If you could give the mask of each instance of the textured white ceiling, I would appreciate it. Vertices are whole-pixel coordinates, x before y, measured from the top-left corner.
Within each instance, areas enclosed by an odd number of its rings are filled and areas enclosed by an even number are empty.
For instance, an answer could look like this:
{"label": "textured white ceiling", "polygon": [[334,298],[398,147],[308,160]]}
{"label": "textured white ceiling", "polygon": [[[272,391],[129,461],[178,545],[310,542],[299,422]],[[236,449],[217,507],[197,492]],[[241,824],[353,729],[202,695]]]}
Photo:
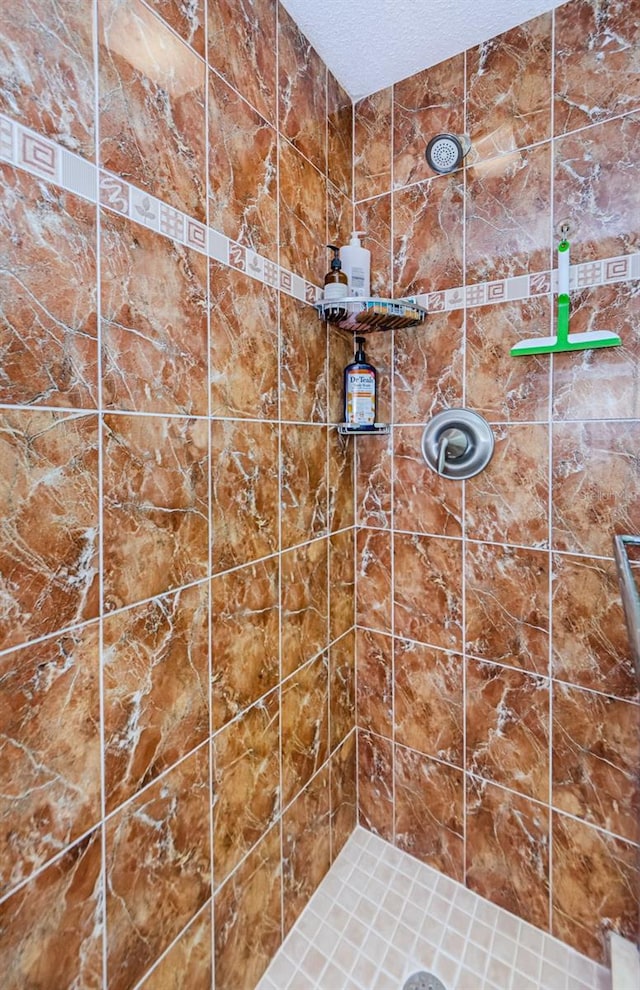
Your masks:
{"label": "textured white ceiling", "polygon": [[334,75],[354,100],[361,98],[488,39],[535,16],[560,5],[567,0],[280,0]]}

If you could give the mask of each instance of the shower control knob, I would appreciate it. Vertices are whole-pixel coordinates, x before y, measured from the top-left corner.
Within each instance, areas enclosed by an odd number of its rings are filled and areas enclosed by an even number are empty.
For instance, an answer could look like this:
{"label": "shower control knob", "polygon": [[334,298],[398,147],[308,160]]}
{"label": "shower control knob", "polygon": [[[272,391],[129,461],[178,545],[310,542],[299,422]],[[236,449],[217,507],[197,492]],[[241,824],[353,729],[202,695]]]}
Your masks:
{"label": "shower control knob", "polygon": [[482,416],[468,409],[449,409],[436,415],[425,428],[422,439],[422,451],[424,459],[430,468],[444,478],[463,480],[473,477],[485,468],[493,455],[494,445],[494,437],[490,426]]}

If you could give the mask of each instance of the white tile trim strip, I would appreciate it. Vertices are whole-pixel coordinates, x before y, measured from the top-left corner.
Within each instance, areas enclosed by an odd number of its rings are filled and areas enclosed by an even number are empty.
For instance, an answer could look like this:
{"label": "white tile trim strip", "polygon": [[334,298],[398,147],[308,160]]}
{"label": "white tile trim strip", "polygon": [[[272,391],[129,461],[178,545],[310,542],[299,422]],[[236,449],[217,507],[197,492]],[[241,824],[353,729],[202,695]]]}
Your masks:
{"label": "white tile trim strip", "polygon": [[[141,190],[115,174],[101,168],[0,113],[0,160],[55,184],[93,203],[101,205],[169,238],[200,252],[259,281],[277,288],[303,302],[312,303],[321,297],[320,288],[210,227]],[[445,290],[408,297],[432,313],[495,304],[549,294],[556,289],[558,273],[554,270],[527,274],[490,282],[455,287]],[[574,265],[570,268],[570,289],[580,289],[640,279],[640,252],[632,254]]]}
{"label": "white tile trim strip", "polygon": [[331,869],[310,900],[255,990],[401,990],[408,976],[417,971],[433,972],[449,990],[609,990],[610,972],[552,936],[532,926],[360,827],[353,832]]}

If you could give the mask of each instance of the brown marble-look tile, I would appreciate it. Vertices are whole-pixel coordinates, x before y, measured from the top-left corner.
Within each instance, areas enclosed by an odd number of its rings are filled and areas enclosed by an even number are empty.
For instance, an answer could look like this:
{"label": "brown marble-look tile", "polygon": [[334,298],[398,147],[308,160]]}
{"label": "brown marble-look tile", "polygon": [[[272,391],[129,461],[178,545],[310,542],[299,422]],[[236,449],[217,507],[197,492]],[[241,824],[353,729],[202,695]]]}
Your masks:
{"label": "brown marble-look tile", "polygon": [[551,325],[551,310],[548,296],[501,304],[469,308],[467,313],[466,336],[466,401],[469,407],[490,421],[546,421],[549,415],[550,371],[551,364],[547,355],[521,356],[515,359],[510,354],[510,346],[531,337],[547,336],[556,332]]}
{"label": "brown marble-look tile", "polygon": [[207,383],[207,260],[200,253],[108,211],[101,211],[102,394],[105,408],[171,414],[206,415],[208,408]]}
{"label": "brown marble-look tile", "polygon": [[557,549],[607,556],[612,556],[612,538],[614,534],[640,532],[640,423],[606,422],[556,424],[553,429],[553,547]]}
{"label": "brown marble-look tile", "polygon": [[385,635],[366,629],[357,629],[357,721],[358,727],[389,738],[393,738],[393,640],[391,636]]}
{"label": "brown marble-look tile", "polygon": [[395,634],[433,646],[460,651],[462,647],[462,544],[459,540],[397,533],[395,537],[394,556],[395,591]]}
{"label": "brown marble-look tile", "polygon": [[208,109],[209,143],[208,170],[209,224],[229,237],[277,263],[277,137],[275,129],[248,104],[214,72],[210,72]]}
{"label": "brown marble-look tile", "polygon": [[241,421],[213,421],[211,431],[211,459],[213,480],[212,499],[213,555],[213,570],[217,572],[272,554],[278,550],[278,428],[276,424]]}
{"label": "brown marble-look tile", "polygon": [[280,264],[317,285],[322,285],[329,266],[329,255],[326,248],[325,236],[326,220],[326,178],[286,141],[281,141],[279,158],[280,202]]}
{"label": "brown marble-look tile", "polygon": [[353,103],[348,94],[332,74],[327,72],[327,109],[328,131],[327,158],[327,173],[329,180],[351,200],[353,191],[352,184],[353,140]]}
{"label": "brown marble-look tile", "polygon": [[394,673],[395,740],[399,743],[412,749],[462,767],[463,763],[463,685],[464,675],[462,658],[456,654],[438,650],[405,640],[395,639]]}
{"label": "brown marble-look tile", "polygon": [[361,526],[374,526],[386,529],[390,528],[392,503],[392,436],[381,435],[358,437],[356,441],[355,462],[357,523]]}
{"label": "brown marble-look tile", "polygon": [[282,687],[281,714],[282,738],[282,802],[285,807],[306,785],[326,760],[328,752],[328,664],[326,656],[321,656],[295,673]]}
{"label": "brown marble-look tile", "polygon": [[283,880],[284,909],[283,930],[287,934],[330,867],[330,791],[329,768],[325,767],[311,782],[284,813],[282,818]]}
{"label": "brown marble-look tile", "polygon": [[392,843],[394,832],[393,765],[393,745],[391,741],[362,730],[358,730],[357,737],[358,803],[358,820],[360,825]]}
{"label": "brown marble-look tile", "polygon": [[438,176],[397,191],[393,193],[393,279],[394,295],[401,296],[443,290],[461,285],[463,280],[463,231],[464,187],[463,172],[457,172],[450,175]]}
{"label": "brown marble-look tile", "polygon": [[327,530],[328,491],[327,464],[327,428],[318,426],[286,424],[282,426],[281,443],[281,469],[280,488],[282,528],[281,535],[283,549],[325,534]]}
{"label": "brown marble-look tile", "polygon": [[1,164],[0,173],[0,403],[91,408],[97,406],[96,208],[66,191],[48,186],[26,173]]}
{"label": "brown marble-look tile", "polygon": [[567,218],[572,223],[571,246],[571,261],[575,263],[632,253],[637,250],[637,217],[640,212],[640,193],[634,175],[640,151],[640,112],[563,137],[555,142],[554,205],[554,223]]}
{"label": "brown marble-look tile", "polygon": [[[335,424],[341,423],[345,420],[344,397],[344,368],[354,360],[354,333],[349,330],[343,330],[333,324],[327,324],[328,338],[328,422]],[[354,450],[350,444],[348,450]]]}
{"label": "brown marble-look tile", "polygon": [[552,668],[554,677],[585,688],[590,688],[619,697],[638,701],[638,687],[622,609],[618,579],[614,562],[604,560],[556,554],[553,558],[553,647]]}
{"label": "brown marble-look tile", "polygon": [[214,900],[215,982],[217,990],[236,990],[240,987],[254,987],[277,950],[281,941],[281,885],[282,887],[280,829],[277,825],[258,845],[217,893]]}
{"label": "brown marble-look tile", "polygon": [[332,860],[336,858],[357,824],[356,733],[352,732],[338,749],[333,753],[330,763],[331,798],[331,842]]}
{"label": "brown marble-look tile", "polygon": [[109,934],[107,967],[109,990],[126,990],[137,982],[210,896],[210,869],[209,762],[206,745],[153,784],[113,816],[106,825],[107,925]]}
{"label": "brown marble-look tile", "polygon": [[[346,195],[334,186],[330,181],[326,183],[327,196],[326,211],[327,233],[326,242],[339,246],[348,244],[353,228],[353,203]],[[327,259],[331,256],[327,254]]]}
{"label": "brown marble-look tile", "polygon": [[333,752],[344,740],[354,727],[355,723],[355,631],[351,630],[329,648],[329,701],[330,723],[330,751]]}
{"label": "brown marble-look tile", "polygon": [[560,6],[555,12],[556,25],[555,94],[555,133],[562,134],[626,112],[640,104],[640,67],[638,60],[640,33],[640,7],[637,0],[613,0],[606,4],[591,0],[575,0],[570,4]]}
{"label": "brown marble-look tile", "polygon": [[276,23],[277,0],[216,0],[208,5],[208,64],[214,69],[271,123],[276,124],[276,94],[277,90],[276,69],[277,34]]}
{"label": "brown marble-look tile", "polygon": [[208,636],[209,608],[208,588],[205,583],[107,617],[104,622],[103,643],[105,798],[108,812],[130,797],[204,740],[209,732]]}
{"label": "brown marble-look tile", "polygon": [[279,583],[277,558],[271,558],[213,578],[211,585],[212,619],[212,688],[213,726],[216,730],[274,687],[278,681],[279,669]]}
{"label": "brown marble-look tile", "polygon": [[393,88],[389,87],[363,98],[354,106],[354,196],[357,201],[389,192],[391,188],[392,123],[392,106]]}
{"label": "brown marble-look tile", "polygon": [[640,920],[637,896],[640,874],[637,863],[637,846],[604,833],[590,826],[554,812],[553,816],[552,901],[552,933],[579,951],[602,963],[607,963],[609,956],[608,932],[613,930],[630,939],[635,939]]}
{"label": "brown marble-look tile", "polygon": [[395,842],[396,846],[457,881],[462,881],[464,874],[464,825],[463,821],[464,775],[462,771],[435,761],[412,750],[396,745],[395,750]]}
{"label": "brown marble-look tile", "polygon": [[212,952],[211,907],[209,902],[202,911],[141,986],[141,990],[210,990],[212,983]]}
{"label": "brown marble-look tile", "polygon": [[544,930],[549,929],[549,812],[546,807],[482,781],[467,777],[467,805],[466,882],[468,887],[505,910]]}
{"label": "brown marble-look tile", "polygon": [[353,526],[355,522],[354,501],[354,454],[352,445],[347,438],[341,437],[335,429],[328,429],[328,528],[330,533]]}
{"label": "brown marble-look tile", "polygon": [[172,27],[197,53],[205,58],[205,0],[192,0],[187,4],[179,0],[150,0],[150,4],[162,19]]}
{"label": "brown marble-look tile", "polygon": [[4,649],[96,616],[98,612],[98,417],[35,411],[3,411],[0,418],[0,572],[3,576],[0,612],[0,647]]}
{"label": "brown marble-look tile", "polygon": [[355,229],[366,231],[366,239],[363,243],[371,253],[371,293],[388,299],[392,296],[391,253],[392,249],[391,230],[391,194],[389,193],[355,205]]}
{"label": "brown marble-look tile", "polygon": [[282,676],[286,676],[328,646],[328,543],[326,539],[319,539],[284,553],[281,557],[281,578]]}
{"label": "brown marble-look tile", "polygon": [[354,625],[355,619],[355,539],[353,529],[331,535],[329,542],[329,638],[330,642],[340,637]]}
{"label": "brown marble-look tile", "polygon": [[312,307],[302,304],[299,300],[282,293],[280,299],[280,419],[301,422],[327,422],[327,338],[326,325],[318,320],[318,315]]}
{"label": "brown marble-look tile", "polygon": [[308,159],[322,172],[326,173],[327,135],[327,70],[322,60],[300,29],[280,3],[278,10],[279,127],[282,134]]}
{"label": "brown marble-look tile", "polygon": [[466,483],[466,510],[467,538],[485,540],[543,548],[548,546],[549,448],[548,429],[545,425],[506,424],[493,428],[495,447],[493,457],[486,469]]}
{"label": "brown marble-look tile", "polygon": [[467,129],[471,139],[473,160],[484,159],[551,138],[551,113],[552,13],[545,13],[489,40],[467,52]]}
{"label": "brown marble-look tile", "polygon": [[434,172],[427,163],[425,156],[426,146],[434,135],[444,132],[462,135],[464,128],[465,72],[465,54],[461,53],[406,78],[395,84],[393,97],[394,111],[393,145],[394,149],[394,186],[399,187],[434,176]]}
{"label": "brown marble-look tile", "polygon": [[60,637],[0,657],[0,719],[3,728],[0,748],[0,894],[4,895],[95,824],[100,816],[100,757],[99,648],[97,624],[91,624]]}
{"label": "brown marble-look tile", "polygon": [[466,258],[466,276],[468,282],[481,282],[550,269],[551,145],[546,143],[533,148],[516,151],[467,168]]}
{"label": "brown marble-look tile", "polygon": [[356,537],[356,620],[359,625],[391,633],[391,609],[392,603],[391,586],[391,536],[388,532],[372,529],[358,529]]}
{"label": "brown marble-look tile", "polygon": [[232,721],[215,736],[213,742],[214,773],[213,777],[214,797],[213,833],[214,837],[214,875],[216,886],[220,885],[251,848],[273,825],[279,813],[280,774],[279,739],[279,694],[275,691],[251,708],[238,719]]}
{"label": "brown marble-look tile", "polygon": [[276,419],[278,410],[278,294],[276,290],[227,266],[210,261],[210,329],[211,339],[210,356],[211,414],[216,416]]}
{"label": "brown marble-look tile", "polygon": [[428,468],[422,455],[421,445],[423,426],[394,427],[394,469],[393,490],[394,524],[397,530],[461,538],[462,532],[462,485],[457,481],[444,479]]}
{"label": "brown marble-look tile", "polygon": [[549,674],[549,552],[470,543],[466,545],[465,567],[466,589],[466,651],[480,658],[506,664],[540,674]]}
{"label": "brown marble-look tile", "polygon": [[640,784],[637,777],[637,769],[640,764],[640,708],[634,704],[560,684],[555,684],[553,694],[553,806],[636,843],[640,838]]}
{"label": "brown marble-look tile", "polygon": [[92,161],[95,157],[93,22],[91,0],[67,0],[62,8],[52,3],[45,7],[30,0],[25,3],[7,6],[3,10],[3,24],[0,42],[0,110],[24,125]]}
{"label": "brown marble-look tile", "polygon": [[204,577],[207,571],[208,551],[208,461],[207,424],[202,421],[156,417],[110,415],[105,417],[103,466],[104,506],[104,583],[105,609],[109,611],[149,598]]}
{"label": "brown marble-look tile", "polygon": [[424,424],[436,413],[450,407],[462,406],[464,323],[464,310],[454,310],[449,312],[428,314],[428,327],[394,331],[394,415],[396,423],[417,423]]}
{"label": "brown marble-look tile", "polygon": [[2,990],[50,990],[53,976],[56,987],[81,987],[85,990],[103,990],[102,971],[103,907],[104,895],[101,876],[101,839],[98,831],[86,837],[24,887],[0,904],[0,956],[3,960]]}
{"label": "brown marble-look tile", "polygon": [[205,66],[195,53],[185,44],[139,0],[102,0],[99,6],[99,68],[100,164],[174,207],[201,221],[205,219]]}
{"label": "brown marble-look tile", "polygon": [[571,303],[571,332],[585,332],[604,329],[618,334],[622,341],[622,346],[569,354],[556,354],[553,361],[553,405],[554,417],[559,419],[628,418],[640,419],[640,281],[591,288],[573,296]]}
{"label": "brown marble-look tile", "polygon": [[466,681],[466,751],[467,768],[478,775],[543,802],[549,800],[549,682],[544,678],[489,663],[467,660]]}

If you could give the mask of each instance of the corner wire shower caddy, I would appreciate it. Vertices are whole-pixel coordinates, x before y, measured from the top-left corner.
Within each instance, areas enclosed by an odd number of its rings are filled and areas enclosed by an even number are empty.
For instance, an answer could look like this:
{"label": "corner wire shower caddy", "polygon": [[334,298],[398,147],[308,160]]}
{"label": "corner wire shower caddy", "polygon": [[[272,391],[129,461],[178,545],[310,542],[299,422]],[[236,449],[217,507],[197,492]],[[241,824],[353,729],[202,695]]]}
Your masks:
{"label": "corner wire shower caddy", "polygon": [[[344,330],[365,334],[371,332],[413,328],[424,323],[427,313],[425,308],[410,300],[396,300],[373,297],[348,297],[338,300],[321,300],[313,304],[321,319]],[[390,424],[378,423],[364,428],[344,423],[338,425],[338,433],[343,436],[361,435],[390,434]]]}

